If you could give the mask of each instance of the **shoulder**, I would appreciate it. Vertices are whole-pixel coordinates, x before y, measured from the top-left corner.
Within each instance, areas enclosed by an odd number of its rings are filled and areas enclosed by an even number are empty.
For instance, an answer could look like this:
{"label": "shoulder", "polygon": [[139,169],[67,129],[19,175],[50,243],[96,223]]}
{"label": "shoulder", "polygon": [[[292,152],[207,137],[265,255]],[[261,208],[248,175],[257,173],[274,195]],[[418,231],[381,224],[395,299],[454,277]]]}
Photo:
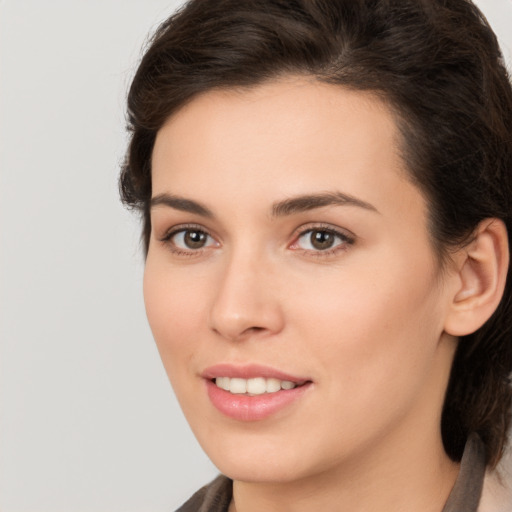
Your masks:
{"label": "shoulder", "polygon": [[227,512],[232,496],[232,481],[223,475],[219,475],[218,477],[195,493],[190,499],[174,512]]}

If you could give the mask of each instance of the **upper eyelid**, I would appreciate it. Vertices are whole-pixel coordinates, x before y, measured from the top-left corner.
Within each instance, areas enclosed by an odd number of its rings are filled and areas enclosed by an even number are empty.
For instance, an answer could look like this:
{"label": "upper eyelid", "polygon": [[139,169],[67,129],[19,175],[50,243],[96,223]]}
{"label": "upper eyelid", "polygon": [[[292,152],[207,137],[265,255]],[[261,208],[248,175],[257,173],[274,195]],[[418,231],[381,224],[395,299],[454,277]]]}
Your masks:
{"label": "upper eyelid", "polygon": [[[326,223],[318,223],[313,222],[304,224],[294,229],[291,235],[292,237],[315,229],[321,230],[322,229],[343,235],[354,237],[355,236],[350,230]],[[165,231],[164,236],[172,235],[172,234],[189,229],[196,229],[199,231],[203,231],[211,236],[215,237],[211,230],[203,225],[194,223],[185,223],[172,226]]]}
{"label": "upper eyelid", "polygon": [[161,241],[165,241],[170,239],[171,237],[180,232],[190,230],[194,230],[203,232],[209,236],[216,239],[215,235],[212,234],[211,231],[202,225],[198,224],[190,223],[186,223],[184,224],[180,224],[173,226],[166,230],[160,238]]}
{"label": "upper eyelid", "polygon": [[295,239],[300,236],[310,231],[319,230],[323,230],[328,231],[341,236],[351,239],[355,239],[356,235],[349,230],[341,227],[326,223],[316,223],[312,222],[303,225],[295,229],[292,235]]}

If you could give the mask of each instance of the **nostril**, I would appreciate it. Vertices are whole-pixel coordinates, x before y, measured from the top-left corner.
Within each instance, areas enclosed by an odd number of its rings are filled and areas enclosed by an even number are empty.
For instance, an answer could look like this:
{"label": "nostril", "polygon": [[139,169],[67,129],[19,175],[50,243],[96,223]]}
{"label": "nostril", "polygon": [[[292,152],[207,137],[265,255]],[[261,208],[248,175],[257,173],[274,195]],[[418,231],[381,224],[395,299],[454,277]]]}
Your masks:
{"label": "nostril", "polygon": [[254,335],[267,330],[263,327],[255,326],[254,327],[250,327],[241,333],[240,337],[243,337],[249,335]]}

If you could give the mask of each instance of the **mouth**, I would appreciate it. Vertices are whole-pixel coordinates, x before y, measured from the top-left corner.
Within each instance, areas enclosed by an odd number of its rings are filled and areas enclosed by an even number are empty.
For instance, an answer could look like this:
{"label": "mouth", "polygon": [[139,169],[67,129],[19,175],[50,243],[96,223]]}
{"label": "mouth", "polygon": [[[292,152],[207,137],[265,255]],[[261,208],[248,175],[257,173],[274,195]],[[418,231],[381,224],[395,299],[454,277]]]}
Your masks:
{"label": "mouth", "polygon": [[272,368],[258,365],[241,366],[226,364],[222,364],[208,368],[202,375],[206,382],[207,393],[211,402],[223,415],[239,421],[253,421],[262,420],[279,412],[284,409],[288,409],[300,400],[312,386],[313,381],[307,378],[293,376]]}
{"label": "mouth", "polygon": [[282,380],[275,378],[256,377],[247,379],[243,378],[223,376],[224,377],[217,377],[211,380],[216,386],[232,394],[241,394],[249,396],[255,396],[276,393],[283,390],[290,390],[302,386],[309,381],[302,381],[296,382],[289,380]]}

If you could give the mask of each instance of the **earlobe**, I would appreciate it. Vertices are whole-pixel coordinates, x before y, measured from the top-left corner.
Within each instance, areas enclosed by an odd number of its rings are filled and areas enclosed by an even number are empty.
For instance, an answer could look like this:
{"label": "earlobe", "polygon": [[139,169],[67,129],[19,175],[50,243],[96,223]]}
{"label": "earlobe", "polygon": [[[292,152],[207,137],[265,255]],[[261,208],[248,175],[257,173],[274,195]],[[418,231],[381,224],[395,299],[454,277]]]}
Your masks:
{"label": "earlobe", "polygon": [[462,336],[470,334],[479,329],[491,316],[499,305],[504,291],[509,261],[509,252],[507,232],[504,222],[498,219],[486,219],[480,223],[476,230],[471,243],[459,250],[455,257],[457,264],[457,270],[455,290],[450,301],[449,309],[445,324],[445,332],[454,336]]}

